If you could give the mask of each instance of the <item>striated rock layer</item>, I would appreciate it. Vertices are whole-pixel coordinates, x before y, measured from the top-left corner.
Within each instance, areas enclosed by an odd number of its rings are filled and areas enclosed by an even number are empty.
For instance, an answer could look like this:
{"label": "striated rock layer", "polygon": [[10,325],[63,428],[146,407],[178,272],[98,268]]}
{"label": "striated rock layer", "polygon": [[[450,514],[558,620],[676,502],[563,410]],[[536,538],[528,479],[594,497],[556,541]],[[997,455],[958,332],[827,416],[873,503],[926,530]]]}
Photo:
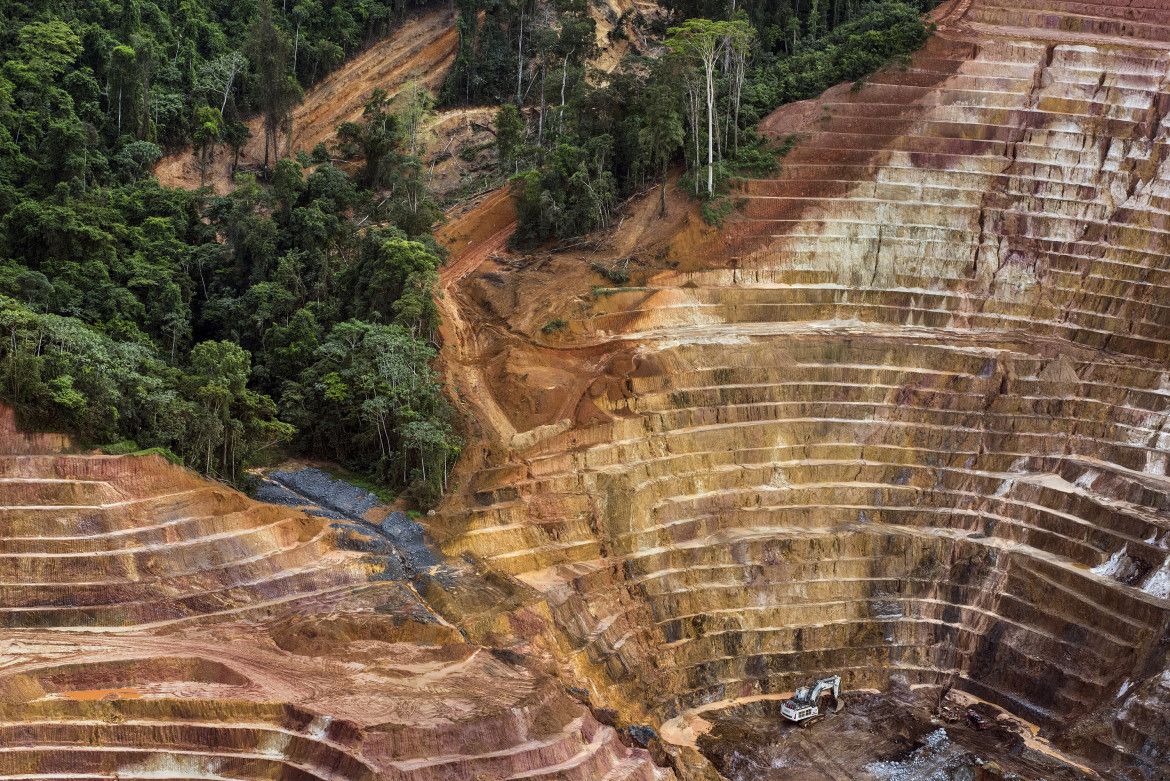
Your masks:
{"label": "striated rock layer", "polygon": [[67,455],[68,443],[56,437],[17,434],[9,409],[0,413],[0,778],[369,779],[573,779],[669,779],[673,773],[654,765],[646,751],[623,744],[613,726],[602,724],[552,676],[536,654],[479,646],[434,613],[417,589],[431,590],[455,613],[461,604],[498,600],[490,586],[447,565],[397,581],[385,576],[379,558],[342,550],[330,522],[287,507],[261,504],[167,463],[160,457]]}
{"label": "striated rock layer", "polygon": [[686,745],[693,714],[783,693],[812,678],[838,672],[849,689],[953,685],[1036,725],[1057,746],[1106,772],[1137,779],[1170,776],[1167,622],[1170,617],[1170,369],[1170,241],[1170,1],[960,0],[937,9],[938,32],[912,63],[776,112],[762,126],[775,137],[798,137],[776,178],[735,183],[736,213],[722,232],[689,227],[626,252],[671,262],[637,274],[625,290],[573,290],[570,274],[546,288],[560,291],[542,317],[565,320],[567,328],[544,335],[533,316],[527,338],[516,335],[517,313],[544,303],[513,276],[470,277],[454,304],[462,320],[506,318],[512,330],[480,330],[477,355],[450,360],[480,367],[481,379],[463,383],[467,403],[500,442],[435,527],[448,553],[472,555],[543,594],[576,674],[596,687],[596,699]]}

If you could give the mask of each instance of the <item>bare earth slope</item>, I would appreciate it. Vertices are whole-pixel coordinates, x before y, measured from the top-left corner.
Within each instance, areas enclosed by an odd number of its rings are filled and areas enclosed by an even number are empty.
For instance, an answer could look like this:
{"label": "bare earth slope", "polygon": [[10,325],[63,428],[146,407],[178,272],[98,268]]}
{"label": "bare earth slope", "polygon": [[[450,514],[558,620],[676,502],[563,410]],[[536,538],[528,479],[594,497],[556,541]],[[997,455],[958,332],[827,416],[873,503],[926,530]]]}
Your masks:
{"label": "bare earth slope", "polygon": [[[1170,598],[1170,397],[1170,241],[1170,3],[1163,1],[959,0],[935,11],[940,31],[910,64],[780,111],[764,122],[765,131],[801,137],[776,179],[738,182],[739,209],[724,231],[705,230],[682,203],[668,220],[603,255],[496,258],[452,288],[449,302],[475,335],[449,352],[450,375],[487,435],[477,468],[431,528],[449,554],[470,554],[543,594],[568,653],[563,660],[601,704],[660,729],[693,768],[698,737],[720,719],[765,718],[762,707],[808,679],[839,672],[850,690],[929,692],[953,677],[957,693],[1036,726],[1017,768],[1033,777],[1170,778],[1170,676],[1166,654]],[[582,261],[625,262],[634,271],[631,285],[614,291]],[[809,749],[810,777],[867,777],[856,764],[847,772]],[[541,332],[555,318],[567,328]]]}
{"label": "bare earth slope", "polygon": [[[330,141],[336,126],[344,122],[360,120],[364,106],[375,88],[384,88],[392,97],[408,79],[416,78],[429,90],[436,91],[441,85],[454,59],[458,44],[458,33],[453,24],[454,14],[444,10],[431,12],[406,24],[387,39],[364,51],[307,92],[303,102],[292,110],[292,139],[282,135],[278,142],[279,152],[271,151],[272,157],[288,156],[290,149],[310,152],[317,143]],[[156,166],[155,173],[163,186],[195,189],[201,185],[198,158],[188,148],[165,158]],[[264,159],[264,139],[263,116],[256,116],[248,122],[252,137],[240,156],[240,165],[260,166]],[[230,188],[231,151],[220,146],[206,172],[206,182],[222,192]]]}
{"label": "bare earth slope", "polygon": [[[292,135],[281,134],[270,158],[286,157],[298,151],[309,153],[320,142],[332,147],[336,127],[344,122],[361,120],[364,104],[379,87],[393,98],[411,78],[433,94],[438,92],[454,62],[460,37],[454,23],[456,16],[451,8],[432,11],[409,21],[387,38],[363,51],[306,92],[303,102],[292,110]],[[458,162],[457,154],[465,145],[486,146],[493,140],[492,134],[481,129],[495,120],[493,106],[442,110],[426,121],[420,141],[431,178],[429,185],[442,193],[459,188],[465,164]],[[590,12],[596,22],[597,52],[590,64],[602,71],[612,72],[627,52],[636,51],[627,36],[608,37],[623,14],[636,9],[630,0],[608,0],[590,4]],[[163,186],[195,189],[201,186],[200,166],[191,146],[162,158],[153,172]],[[202,180],[222,195],[231,189],[232,150],[222,144],[215,148]],[[264,118],[260,114],[247,121],[252,135],[238,162],[246,170],[261,167],[264,160]],[[662,13],[655,3],[644,3],[638,10],[653,16]],[[635,29],[626,32],[641,35]]]}
{"label": "bare earth slope", "polygon": [[452,607],[460,600],[500,602],[490,587],[446,565],[396,579],[383,570],[377,535],[368,534],[342,551],[330,522],[288,508],[262,504],[171,465],[158,457],[69,455],[54,437],[25,437],[15,432],[9,410],[0,410],[0,766],[0,778],[369,779],[667,779],[672,774],[653,765],[646,752],[623,745],[612,727],[600,723],[523,649],[504,653],[476,644],[432,611],[418,590],[431,590]]}

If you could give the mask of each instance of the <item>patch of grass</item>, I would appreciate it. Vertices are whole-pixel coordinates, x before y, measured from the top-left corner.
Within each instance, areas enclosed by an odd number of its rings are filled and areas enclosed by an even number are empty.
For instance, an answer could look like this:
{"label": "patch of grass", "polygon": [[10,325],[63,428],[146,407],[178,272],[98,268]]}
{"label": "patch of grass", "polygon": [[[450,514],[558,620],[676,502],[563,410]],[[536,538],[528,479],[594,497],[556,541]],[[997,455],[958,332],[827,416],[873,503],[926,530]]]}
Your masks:
{"label": "patch of grass", "polygon": [[127,439],[114,443],[98,446],[97,450],[106,455],[113,455],[117,456],[126,455],[137,456],[160,455],[172,464],[181,465],[183,460],[166,447],[141,448],[136,441]]}
{"label": "patch of grass", "polygon": [[354,472],[339,466],[330,464],[331,465],[320,465],[320,469],[334,479],[341,480],[375,495],[382,503],[387,504],[393,503],[397,497],[395,493],[379,483],[370,475]]}
{"label": "patch of grass", "polygon": [[782,157],[783,157],[790,153],[795,146],[799,139],[798,135],[793,133],[785,136],[777,150],[777,154]]}
{"label": "patch of grass", "polygon": [[98,450],[107,455],[128,455],[141,450],[135,441],[127,439],[115,443],[98,446]]}
{"label": "patch of grass", "polygon": [[551,334],[562,330],[568,327],[567,321],[558,318],[549,322],[541,329],[543,334]]}
{"label": "patch of grass", "polygon": [[711,225],[718,227],[722,227],[723,221],[731,212],[733,208],[732,202],[725,198],[719,198],[702,203],[701,210],[704,221]]}
{"label": "patch of grass", "polygon": [[599,263],[595,262],[591,264],[591,269],[605,277],[609,281],[616,284],[625,284],[630,280],[630,276],[626,267],[608,267]]}
{"label": "patch of grass", "polygon": [[631,287],[609,288],[598,286],[593,286],[591,293],[592,297],[596,298],[613,295],[621,293],[634,292],[645,292],[650,290],[650,288],[644,287]]}
{"label": "patch of grass", "polygon": [[167,448],[163,447],[153,447],[148,449],[138,450],[129,455],[137,456],[160,455],[169,462],[176,465],[182,465],[182,459]]}

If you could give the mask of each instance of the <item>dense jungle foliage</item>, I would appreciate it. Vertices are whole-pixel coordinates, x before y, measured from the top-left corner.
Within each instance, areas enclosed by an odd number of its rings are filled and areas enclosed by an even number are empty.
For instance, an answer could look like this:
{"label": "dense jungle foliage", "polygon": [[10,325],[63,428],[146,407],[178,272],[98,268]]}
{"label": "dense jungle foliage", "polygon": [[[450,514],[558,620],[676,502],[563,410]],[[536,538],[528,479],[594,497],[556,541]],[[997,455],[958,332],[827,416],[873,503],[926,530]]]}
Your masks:
{"label": "dense jungle foliage", "polygon": [[[416,143],[418,126],[434,99],[414,87],[396,100],[375,89],[360,120],[337,127],[336,144],[286,159],[277,152],[305,89],[425,5],[419,0],[76,0],[66,3],[0,1],[0,392],[27,425],[69,431],[86,443],[168,450],[189,466],[236,483],[246,483],[246,467],[287,449],[338,461],[430,504],[440,495],[460,445],[433,370],[438,313],[433,297],[441,255],[429,231],[440,215],[427,186]],[[665,178],[672,160],[686,162],[685,187],[710,198],[728,170],[768,171],[775,156],[750,130],[768,110],[868,72],[919,47],[929,32],[920,16],[932,0],[732,0],[669,0],[670,22],[649,23],[636,12],[612,19],[611,40],[634,39],[656,58],[629,57],[610,75],[589,74],[589,59],[597,54],[596,18],[610,11],[587,0],[456,0],[460,44],[439,104],[502,104],[496,120],[499,177],[511,176],[518,197],[520,242],[577,235],[607,226],[627,195]],[[191,144],[198,161],[237,153],[249,141],[251,116],[263,116],[264,165],[239,174],[231,195],[162,188],[150,172],[163,155]]]}
{"label": "dense jungle foliage", "polygon": [[920,48],[930,33],[922,14],[938,4],[931,0],[669,0],[669,23],[649,23],[638,13],[613,19],[609,39],[636,39],[647,52],[665,48],[665,56],[654,58],[627,57],[611,76],[589,78],[587,59],[593,54],[596,24],[585,0],[459,0],[461,47],[440,99],[451,105],[504,103],[496,122],[501,169],[512,172],[521,222],[515,238],[522,243],[579,235],[608,226],[622,200],[655,179],[664,182],[670,161],[681,159],[688,166],[685,182],[696,195],[715,196],[718,182],[733,170],[764,173],[774,166],[774,153],[750,131],[762,117],[784,103],[813,97],[839,82],[858,79]]}
{"label": "dense jungle foliage", "polygon": [[176,0],[77,0],[64,4],[0,1],[0,390],[27,425],[68,431],[90,444],[120,442],[118,449],[166,448],[193,468],[242,484],[246,467],[279,445],[340,462],[431,504],[441,491],[459,445],[431,365],[438,314],[432,296],[441,258],[429,230],[439,213],[421,179],[419,161],[411,153],[414,108],[373,95],[362,121],[340,127],[338,157],[361,153],[367,163],[352,177],[331,164],[328,150],[278,161],[274,144],[268,166],[241,176],[230,196],[161,188],[149,169],[163,154],[193,142],[198,155],[230,154],[249,138],[245,116],[263,113],[266,139],[283,131],[301,92],[365,43],[385,36],[414,6],[402,0]]}

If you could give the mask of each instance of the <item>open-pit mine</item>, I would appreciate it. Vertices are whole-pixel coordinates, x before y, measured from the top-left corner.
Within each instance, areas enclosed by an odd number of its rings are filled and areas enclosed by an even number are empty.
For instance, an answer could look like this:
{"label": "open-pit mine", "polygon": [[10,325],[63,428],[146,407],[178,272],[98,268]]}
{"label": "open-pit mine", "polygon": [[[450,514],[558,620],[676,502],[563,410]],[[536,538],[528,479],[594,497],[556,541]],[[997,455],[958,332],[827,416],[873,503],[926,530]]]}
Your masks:
{"label": "open-pit mine", "polygon": [[[377,506],[349,519],[251,500],[153,457],[84,455],[59,438],[4,429],[0,477],[0,778],[405,779],[1126,779],[1170,779],[1170,1],[953,0],[933,11],[936,32],[912,60],[772,114],[760,130],[792,144],[775,177],[733,183],[734,212],[715,228],[676,190],[662,219],[656,191],[633,203],[613,235],[562,252],[514,253],[504,248],[513,220],[506,195],[495,193],[442,229],[452,253],[443,277],[443,371],[469,431],[453,494],[423,524],[427,555],[411,560],[393,512]],[[795,689],[839,675],[841,708],[802,728],[781,713]],[[620,264],[631,280],[617,287],[595,271]]]}

